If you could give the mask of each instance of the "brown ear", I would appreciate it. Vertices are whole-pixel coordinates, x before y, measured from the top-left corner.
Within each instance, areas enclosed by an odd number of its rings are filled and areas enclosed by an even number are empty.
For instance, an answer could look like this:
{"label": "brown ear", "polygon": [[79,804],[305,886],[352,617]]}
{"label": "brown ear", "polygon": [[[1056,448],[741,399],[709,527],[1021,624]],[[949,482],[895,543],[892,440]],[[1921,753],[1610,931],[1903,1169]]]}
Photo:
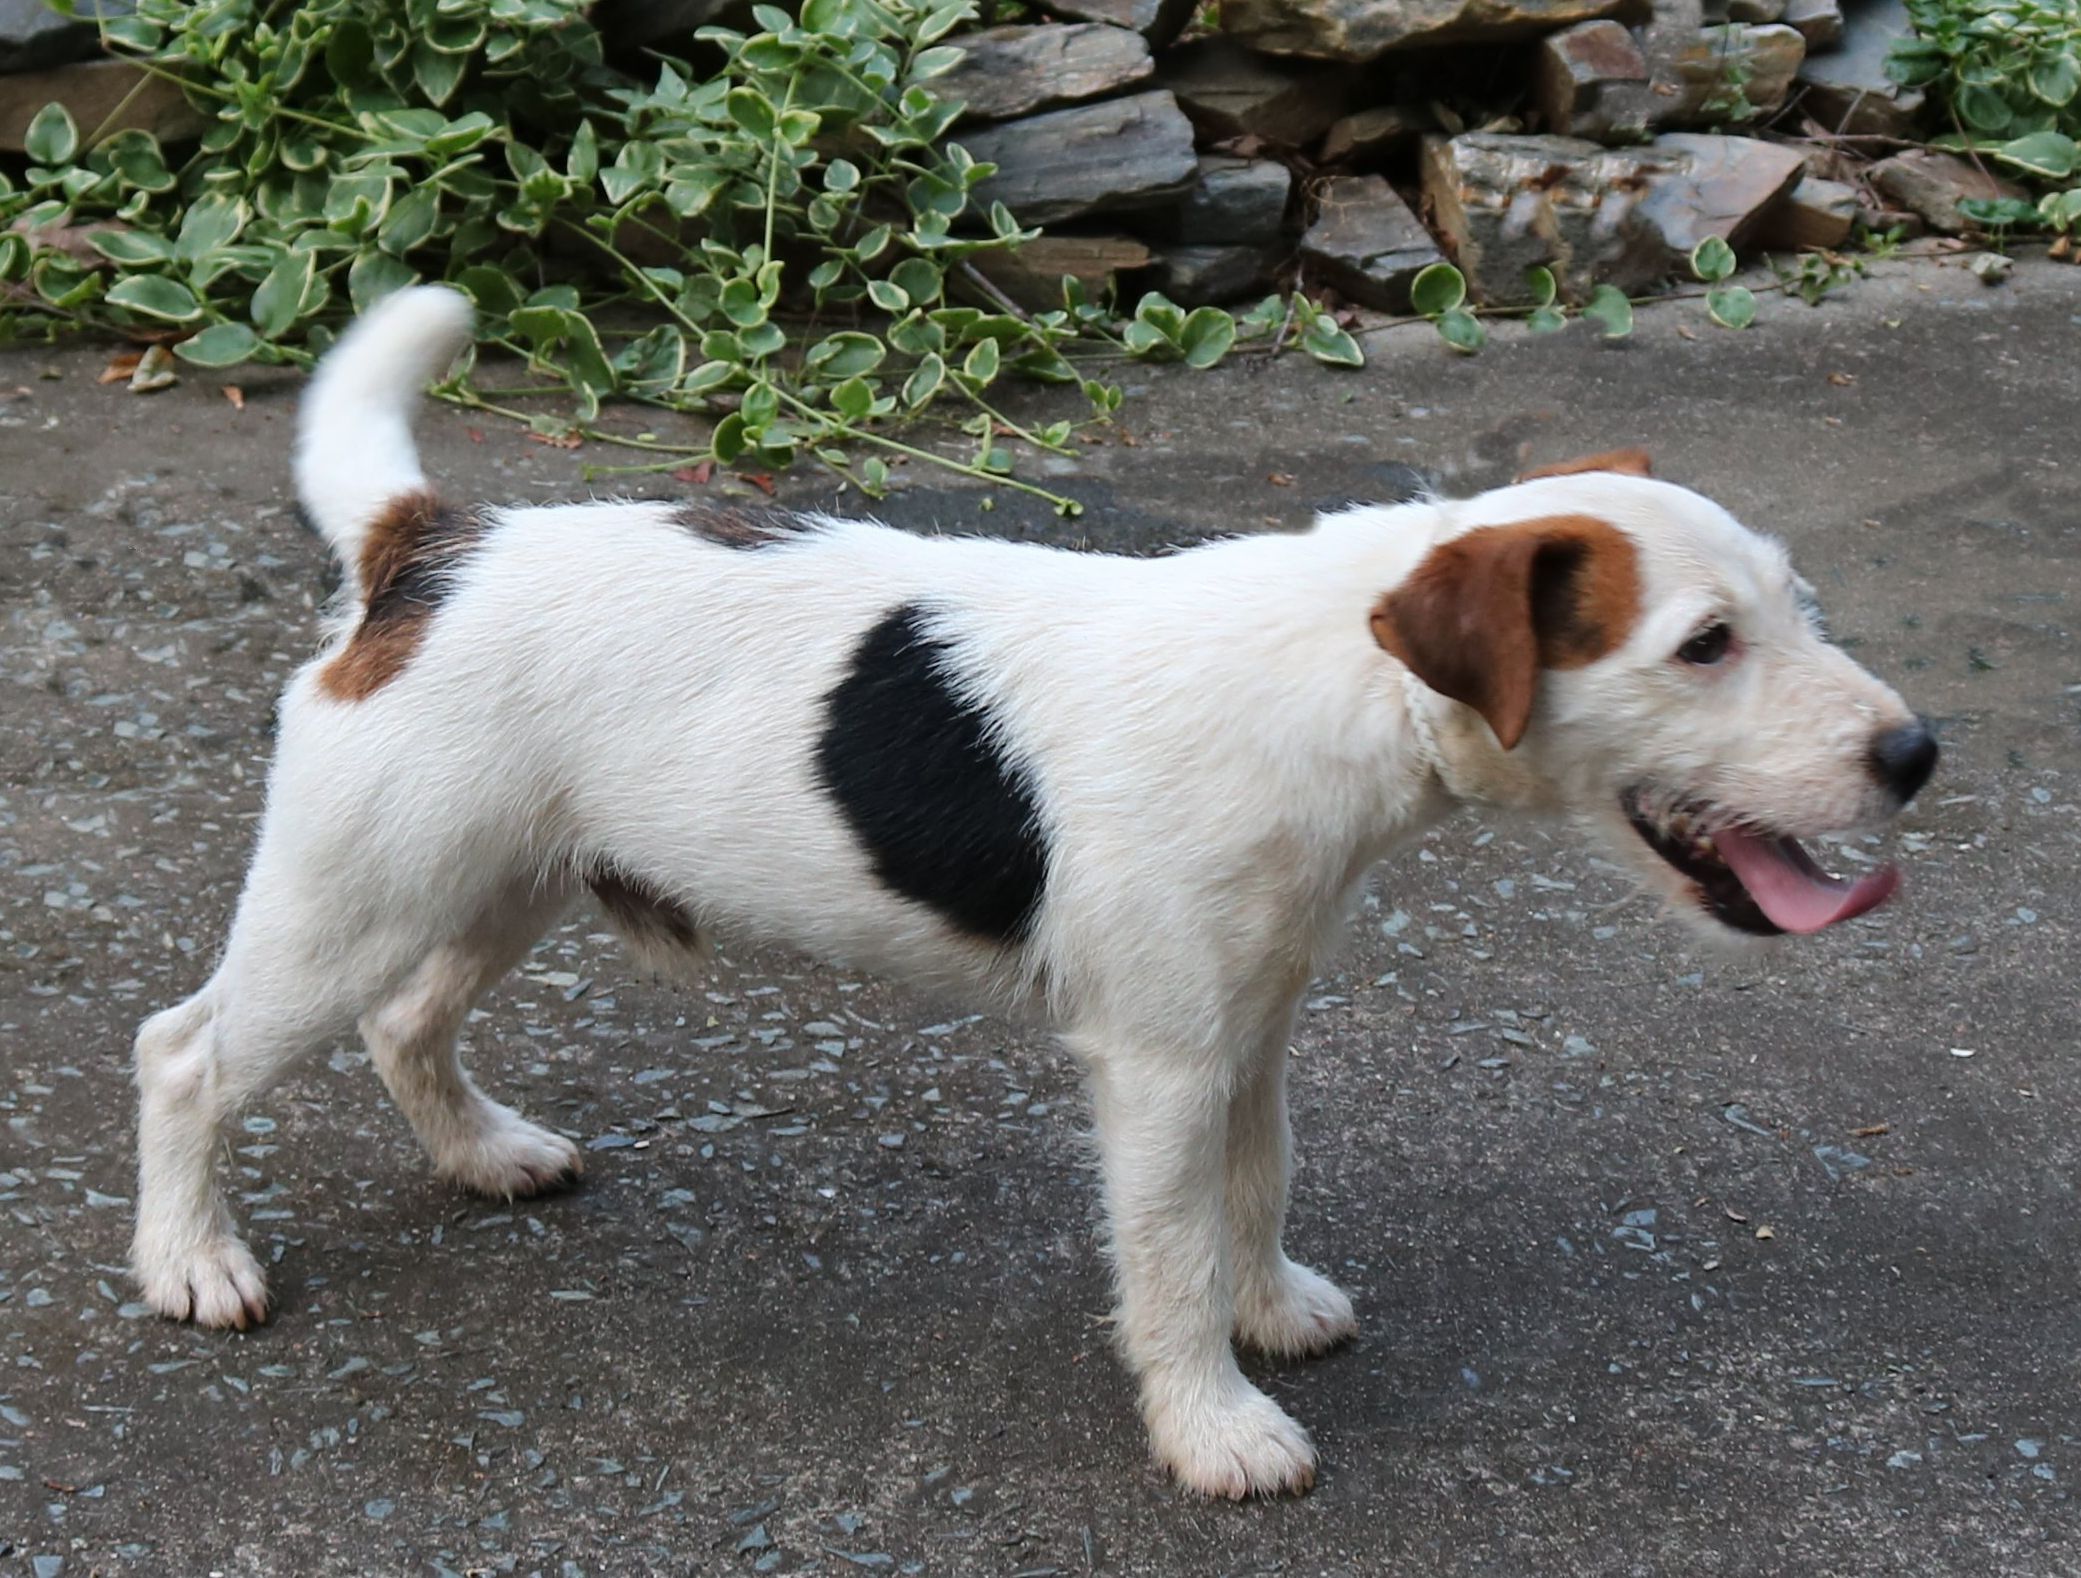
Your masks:
{"label": "brown ear", "polygon": [[1653,476],[1651,459],[1645,450],[1640,448],[1626,448],[1545,465],[1521,472],[1515,481],[1523,482],[1541,478],[1607,472],[1646,478]]}
{"label": "brown ear", "polygon": [[1631,541],[1609,522],[1589,516],[1557,516],[1475,530],[1434,548],[1405,581],[1382,599],[1370,618],[1375,640],[1428,687],[1481,713],[1505,750],[1514,749],[1528,726],[1540,669],[1581,668],[1624,642],[1638,615],[1640,597],[1637,555]]}

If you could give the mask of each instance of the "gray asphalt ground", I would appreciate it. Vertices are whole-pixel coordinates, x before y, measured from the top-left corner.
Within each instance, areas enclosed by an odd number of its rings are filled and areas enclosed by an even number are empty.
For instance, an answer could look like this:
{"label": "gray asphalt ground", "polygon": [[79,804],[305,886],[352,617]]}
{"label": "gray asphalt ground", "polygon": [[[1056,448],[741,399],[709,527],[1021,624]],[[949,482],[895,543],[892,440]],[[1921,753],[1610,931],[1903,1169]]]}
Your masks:
{"label": "gray asphalt ground", "polygon": [[[575,1193],[507,1208],[437,1187],[356,1045],[334,1047],[247,1117],[227,1156],[238,1210],[275,1281],[277,1317],[249,1335],[200,1334],[150,1317],[126,1285],[133,1025],[202,981],[238,888],[268,757],[271,699],[314,642],[323,556],[291,520],[286,462],[295,381],[251,376],[241,412],[202,374],[149,399],[94,383],[105,349],[13,350],[0,369],[0,1575],[894,1572],[964,1574],[2054,1575],[2079,1573],[2081,1069],[2074,1060],[2081,803],[2081,269],[2030,265],[1999,290],[1921,263],[1811,310],[1774,304],[1745,336],[1712,330],[1695,302],[1648,313],[1630,345],[1508,334],[1471,362],[1416,334],[1384,338],[1358,376],[1282,358],[1199,376],[1131,371],[1126,428],[1058,481],[1091,505],[1081,522],[921,481],[885,513],[917,528],[1016,532],[1144,551],[1209,533],[1297,526],[1315,505],[1390,491],[1411,463],[1474,487],[1535,459],[1645,442],[1669,474],[1789,538],[1845,641],[1940,721],[1948,756],[1901,835],[1905,896],[1841,932],[1748,956],[1700,957],[1583,850],[1528,827],[1458,819],[1382,873],[1340,966],[1312,992],[1298,1049],[1295,1250],[1355,1291],[1364,1335],[1334,1356],[1264,1376],[1323,1449],[1322,1482],[1307,1499],[1236,1507],[1187,1502],[1156,1475],[1102,1320],[1107,1301],[1072,1068],[1037,1034],[795,960],[732,952],[701,989],[646,982],[584,914],[547,940],[467,1032],[485,1083],[585,1145],[590,1175]],[[424,424],[430,469],[457,493],[538,499],[584,491],[578,454],[442,409]]]}

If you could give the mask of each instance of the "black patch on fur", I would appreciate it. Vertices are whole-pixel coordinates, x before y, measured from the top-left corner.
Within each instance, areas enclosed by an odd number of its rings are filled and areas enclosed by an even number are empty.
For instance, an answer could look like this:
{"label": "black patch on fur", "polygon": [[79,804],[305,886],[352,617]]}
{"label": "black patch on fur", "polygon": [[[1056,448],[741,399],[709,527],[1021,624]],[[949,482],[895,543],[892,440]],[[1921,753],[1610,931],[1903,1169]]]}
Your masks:
{"label": "black patch on fur", "polygon": [[930,634],[924,608],[904,604],[886,616],[861,639],[848,672],[826,698],[826,725],[816,747],[818,777],[872,858],[876,874],[891,890],[932,909],[963,932],[1007,945],[1025,937],[1042,902],[1046,873],[1046,852],[1031,785],[1004,755],[985,713],[959,694],[946,667],[951,644]]}
{"label": "black patch on fur", "polygon": [[784,510],[696,500],[679,504],[674,513],[674,523],[706,541],[737,550],[754,550],[781,545],[798,539],[812,528],[800,517]]}

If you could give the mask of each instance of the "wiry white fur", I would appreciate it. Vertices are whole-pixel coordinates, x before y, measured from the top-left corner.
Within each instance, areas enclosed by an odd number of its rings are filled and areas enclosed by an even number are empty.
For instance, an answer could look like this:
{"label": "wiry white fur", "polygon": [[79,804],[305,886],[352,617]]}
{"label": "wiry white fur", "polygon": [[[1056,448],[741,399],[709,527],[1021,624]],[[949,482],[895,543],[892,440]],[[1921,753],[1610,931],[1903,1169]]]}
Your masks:
{"label": "wiry white fur", "polygon": [[[1349,1298],[1281,1250],[1290,1158],[1283,1070],[1295,1005],[1373,864],[1463,801],[1520,806],[1579,818],[1652,885],[1674,877],[1617,818],[1617,791],[1643,778],[1725,798],[1792,832],[1871,821],[1882,810],[1861,755],[1872,729],[1907,717],[1899,699],[1804,626],[1781,551],[1684,489],[1629,477],[1579,474],[1444,502],[1341,512],[1300,534],[1227,540],[1159,559],[1135,560],[826,520],[788,544],[745,551],[710,544],[640,502],[509,510],[495,519],[401,675],[358,702],[323,694],[314,662],[289,685],[259,846],[220,967],[195,998],[148,1021],[138,1039],[141,1171],[135,1266],[156,1308],[218,1326],[260,1318],[266,1295],[211,1177],[219,1127],[304,1053],[359,1021],[384,1079],[444,1173],[488,1194],[526,1193],[577,1169],[576,1151],[478,1092],[455,1059],[454,1033],[470,1002],[548,926],[589,862],[641,876],[724,936],[779,943],[1040,1018],[1056,1026],[1089,1071],[1120,1304],[1119,1334],[1160,1460],[1193,1490],[1228,1496],[1303,1488],[1315,1473],[1309,1437],[1237,1369],[1232,1339],[1287,1357],[1320,1351],[1356,1329]],[[825,706],[863,633],[897,604],[924,602],[965,686],[1031,779],[1051,858],[1038,921],[1022,946],[988,947],[885,888],[811,766]],[[1566,512],[1611,520],[1639,549],[1644,615],[1619,650],[1585,668],[1545,676],[1531,732],[1507,753],[1477,716],[1420,685],[1371,638],[1368,613],[1440,542],[1477,527]],[[419,482],[401,413],[461,318],[439,295],[411,292],[356,328],[320,375],[305,426],[298,476],[344,552],[385,490]],[[1669,653],[1716,611],[1743,630],[1746,649],[1720,673],[1683,669]]]}
{"label": "wiry white fur", "polygon": [[337,553],[352,598],[366,525],[397,495],[425,485],[410,427],[427,381],[444,371],[470,338],[471,310],[455,290],[426,285],[399,291],[352,325],[321,363],[301,404],[295,474],[298,496],[316,527]]}

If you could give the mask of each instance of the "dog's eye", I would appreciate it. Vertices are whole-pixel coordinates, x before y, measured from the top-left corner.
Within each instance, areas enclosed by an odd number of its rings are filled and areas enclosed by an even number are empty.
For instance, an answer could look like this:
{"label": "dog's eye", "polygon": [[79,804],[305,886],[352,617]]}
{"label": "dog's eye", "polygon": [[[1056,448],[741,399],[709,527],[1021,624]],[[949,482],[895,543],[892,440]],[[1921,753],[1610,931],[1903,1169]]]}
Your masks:
{"label": "dog's eye", "polygon": [[1730,626],[1723,622],[1715,622],[1693,636],[1678,648],[1676,655],[1681,662],[1696,666],[1712,666],[1722,661],[1727,654],[1733,637]]}

